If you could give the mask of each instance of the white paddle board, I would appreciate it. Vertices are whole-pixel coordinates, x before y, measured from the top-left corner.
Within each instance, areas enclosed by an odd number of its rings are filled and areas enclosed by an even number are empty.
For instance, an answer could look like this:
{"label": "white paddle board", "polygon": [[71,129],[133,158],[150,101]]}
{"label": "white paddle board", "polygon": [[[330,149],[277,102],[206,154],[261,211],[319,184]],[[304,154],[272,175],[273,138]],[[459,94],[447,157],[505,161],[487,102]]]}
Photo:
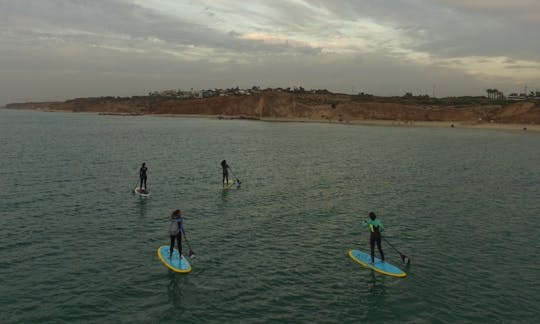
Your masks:
{"label": "white paddle board", "polygon": [[150,195],[149,191],[147,190],[143,190],[141,191],[140,187],[136,187],[134,190],[134,192],[142,197],[149,197]]}

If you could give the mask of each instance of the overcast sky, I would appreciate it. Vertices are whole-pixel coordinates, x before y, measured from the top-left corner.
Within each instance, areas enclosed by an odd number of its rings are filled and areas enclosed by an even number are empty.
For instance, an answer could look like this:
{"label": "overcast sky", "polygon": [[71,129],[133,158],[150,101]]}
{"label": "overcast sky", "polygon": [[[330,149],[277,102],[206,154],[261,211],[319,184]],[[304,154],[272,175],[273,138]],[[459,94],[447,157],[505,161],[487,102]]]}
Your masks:
{"label": "overcast sky", "polygon": [[486,88],[496,88],[506,93],[540,89],[540,0],[250,0],[0,0],[0,105],[10,102],[68,99],[78,97],[144,95],[153,90],[202,88],[302,86],[307,89],[318,88],[348,93],[366,92],[378,95],[402,95],[407,92],[440,96],[483,95]]}

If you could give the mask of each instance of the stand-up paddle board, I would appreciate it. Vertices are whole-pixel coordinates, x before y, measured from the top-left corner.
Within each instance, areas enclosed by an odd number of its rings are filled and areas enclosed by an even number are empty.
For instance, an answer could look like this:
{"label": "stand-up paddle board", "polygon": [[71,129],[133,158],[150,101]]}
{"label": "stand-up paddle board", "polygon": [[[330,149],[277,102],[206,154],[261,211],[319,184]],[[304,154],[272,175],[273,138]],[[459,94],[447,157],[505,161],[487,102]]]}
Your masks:
{"label": "stand-up paddle board", "polygon": [[382,262],[379,258],[374,258],[375,262],[371,265],[371,255],[358,250],[350,250],[349,255],[354,261],[365,267],[373,270],[379,273],[395,277],[405,277],[407,274],[395,266],[387,262]]}
{"label": "stand-up paddle board", "polygon": [[169,246],[162,246],[158,248],[157,253],[160,260],[165,266],[174,271],[180,273],[187,273],[191,272],[192,268],[188,260],[182,255],[182,258],[180,259],[178,250],[175,248],[173,252],[172,259],[169,258],[170,248]]}
{"label": "stand-up paddle board", "polygon": [[142,197],[146,197],[150,196],[150,194],[148,190],[141,190],[140,187],[136,187],[134,190],[135,193],[140,195]]}
{"label": "stand-up paddle board", "polygon": [[223,189],[230,189],[233,185],[235,183],[234,180],[230,179],[228,179],[228,181],[223,187]]}

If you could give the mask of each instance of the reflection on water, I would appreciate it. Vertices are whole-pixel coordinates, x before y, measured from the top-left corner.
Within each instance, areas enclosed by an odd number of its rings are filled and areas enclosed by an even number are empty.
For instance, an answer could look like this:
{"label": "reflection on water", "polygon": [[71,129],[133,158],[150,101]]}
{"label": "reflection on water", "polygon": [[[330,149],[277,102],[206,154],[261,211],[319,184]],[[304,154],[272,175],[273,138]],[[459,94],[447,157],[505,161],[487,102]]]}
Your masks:
{"label": "reflection on water", "polygon": [[182,281],[184,280],[183,275],[178,274],[171,270],[170,269],[167,275],[169,281],[167,287],[167,294],[169,303],[175,307],[179,307],[182,305],[182,301],[184,297],[181,287]]}
{"label": "reflection on water", "polygon": [[137,202],[138,208],[137,208],[139,216],[141,217],[145,217],[147,213],[148,198],[139,197],[139,199],[137,199]]}
{"label": "reflection on water", "polygon": [[369,279],[368,281],[368,285],[369,289],[368,290],[371,294],[373,296],[379,297],[383,297],[385,296],[387,292],[387,288],[385,284],[385,282],[386,278],[382,275],[378,274],[374,271],[370,271]]}
{"label": "reflection on water", "polygon": [[227,199],[231,191],[230,189],[222,189],[221,192],[221,196],[222,202],[226,203],[227,201]]}

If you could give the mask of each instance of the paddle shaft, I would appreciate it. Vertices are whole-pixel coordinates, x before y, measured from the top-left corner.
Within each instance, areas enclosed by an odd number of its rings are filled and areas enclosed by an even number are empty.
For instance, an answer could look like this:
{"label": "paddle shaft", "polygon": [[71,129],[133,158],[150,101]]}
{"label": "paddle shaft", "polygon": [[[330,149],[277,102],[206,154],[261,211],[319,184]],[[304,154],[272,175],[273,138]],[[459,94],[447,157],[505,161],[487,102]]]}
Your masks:
{"label": "paddle shaft", "polygon": [[230,172],[231,170],[231,175],[235,178],[239,185],[240,183],[241,185],[241,182],[235,175],[232,169],[232,167],[231,169],[229,165]]}
{"label": "paddle shaft", "polygon": [[402,259],[402,260],[404,263],[406,258],[407,260],[406,264],[410,262],[410,259],[405,255],[396,249],[385,237],[381,236],[384,241],[390,246],[399,254]]}
{"label": "paddle shaft", "polygon": [[186,242],[188,246],[190,253],[190,254],[194,254],[194,252],[193,252],[188,239],[185,233],[185,231],[183,234]]}
{"label": "paddle shaft", "polygon": [[385,237],[381,235],[381,236],[386,243],[394,249],[397,253],[401,254],[402,253],[398,251]]}

